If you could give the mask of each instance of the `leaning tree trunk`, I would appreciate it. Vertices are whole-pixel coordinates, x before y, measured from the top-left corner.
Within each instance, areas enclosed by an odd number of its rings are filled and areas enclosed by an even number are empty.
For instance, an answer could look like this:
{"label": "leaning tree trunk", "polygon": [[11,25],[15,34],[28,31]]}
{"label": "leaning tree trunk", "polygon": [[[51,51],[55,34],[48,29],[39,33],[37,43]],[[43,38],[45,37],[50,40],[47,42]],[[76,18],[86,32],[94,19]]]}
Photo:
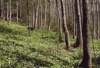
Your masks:
{"label": "leaning tree trunk", "polygon": [[92,63],[90,51],[90,31],[88,19],[89,14],[88,16],[88,10],[90,10],[86,7],[88,7],[87,4],[87,0],[83,0],[82,3],[83,1],[83,31],[82,29],[83,33],[83,59],[80,65],[78,66],[85,68],[92,68]]}
{"label": "leaning tree trunk", "polygon": [[[81,8],[77,5],[79,4],[78,1],[79,0],[75,0],[75,15],[76,19],[75,17],[77,24],[77,36],[76,45],[77,47],[82,46],[82,33],[81,20],[80,9],[77,8]],[[80,17],[80,18],[79,19],[79,17]]]}
{"label": "leaning tree trunk", "polygon": [[65,3],[64,5],[65,1],[66,0],[61,1],[63,0],[60,0],[62,13],[62,19],[64,27],[65,35],[66,48],[69,52],[71,47],[70,46],[69,34],[66,22],[66,18],[65,9]]}

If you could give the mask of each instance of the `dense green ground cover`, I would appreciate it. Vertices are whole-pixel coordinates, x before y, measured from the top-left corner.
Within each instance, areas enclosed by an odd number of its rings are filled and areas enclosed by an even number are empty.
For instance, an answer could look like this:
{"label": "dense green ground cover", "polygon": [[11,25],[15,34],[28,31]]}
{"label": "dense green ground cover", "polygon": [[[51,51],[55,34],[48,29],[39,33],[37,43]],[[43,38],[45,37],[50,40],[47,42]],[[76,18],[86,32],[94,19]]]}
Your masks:
{"label": "dense green ground cover", "polygon": [[[58,42],[58,33],[54,32],[49,31],[51,32],[36,29],[32,31],[31,30],[31,35],[29,38],[28,33],[27,27],[18,25],[13,23],[9,24],[11,25],[9,26],[8,27],[6,22],[4,23],[0,22],[0,68],[76,68],[76,65],[82,61],[82,49],[78,48],[71,48],[72,50],[73,51],[69,52],[66,50],[65,49],[65,42],[61,43]],[[93,67],[95,68],[97,65],[99,68],[100,64],[100,40],[93,40],[93,42],[92,43],[92,39],[91,42],[91,53],[93,61]],[[70,36],[71,45],[73,45],[75,43],[75,39],[72,39],[72,36]],[[94,51],[93,48],[93,43],[94,41]],[[63,35],[63,39],[64,41],[64,37]],[[95,56],[94,54],[95,51]]]}

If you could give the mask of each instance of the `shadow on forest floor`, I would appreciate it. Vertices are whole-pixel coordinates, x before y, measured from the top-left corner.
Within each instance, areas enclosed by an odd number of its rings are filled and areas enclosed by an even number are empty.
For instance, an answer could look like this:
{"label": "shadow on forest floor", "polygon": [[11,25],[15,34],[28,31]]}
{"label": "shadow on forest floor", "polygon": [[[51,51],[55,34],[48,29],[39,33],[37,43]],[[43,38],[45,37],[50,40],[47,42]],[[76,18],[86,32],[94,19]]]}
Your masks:
{"label": "shadow on forest floor", "polygon": [[[27,62],[29,62],[29,61],[33,63],[35,67],[37,66],[41,66],[46,67],[53,66],[53,64],[47,61],[44,61],[40,59],[38,59],[34,57],[35,58],[28,57],[28,56],[23,54],[19,54],[17,51],[16,54],[18,59],[17,63],[21,63],[22,59],[23,60]],[[12,68],[14,65],[16,68],[16,62],[13,66],[12,64]],[[24,68],[24,65],[23,66]]]}
{"label": "shadow on forest floor", "polygon": [[[33,66],[35,67],[39,67],[40,66],[45,67],[49,67],[54,65],[54,64],[45,60],[39,59],[36,57],[30,57],[21,53],[17,52],[18,51],[14,52],[11,53],[9,51],[5,50],[2,48],[0,48],[0,50],[1,50],[6,53],[3,54],[3,56],[8,56],[10,54],[8,53],[12,54],[10,56],[10,58],[12,58],[16,57],[17,59],[17,61],[13,64],[11,64],[11,67],[16,68],[18,64],[22,64],[22,67],[24,67],[24,63],[22,61],[30,62],[35,65]],[[34,48],[30,48],[31,51],[34,52],[37,50]],[[2,60],[6,60],[4,59],[2,58]],[[10,66],[6,67],[9,68],[9,67]],[[2,68],[3,68],[3,67],[2,66]]]}
{"label": "shadow on forest floor", "polygon": [[93,58],[92,61],[92,62],[97,65],[100,65],[100,57],[96,58],[97,59]]}

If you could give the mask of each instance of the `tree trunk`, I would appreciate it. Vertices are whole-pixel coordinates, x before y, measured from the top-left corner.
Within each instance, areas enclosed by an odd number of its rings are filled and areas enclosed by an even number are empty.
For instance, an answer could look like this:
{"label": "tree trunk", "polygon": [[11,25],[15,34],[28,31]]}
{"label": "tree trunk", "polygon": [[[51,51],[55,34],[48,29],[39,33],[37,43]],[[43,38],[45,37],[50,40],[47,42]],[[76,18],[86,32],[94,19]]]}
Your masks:
{"label": "tree trunk", "polygon": [[99,23],[100,19],[99,21],[100,17],[99,15],[100,15],[99,11],[100,13],[100,9],[99,0],[98,0],[97,5],[97,10],[98,14],[97,25],[97,38],[99,41]]}
{"label": "tree trunk", "polygon": [[65,32],[65,36],[66,48],[69,52],[71,47],[70,46],[69,34],[66,22],[66,18],[65,9],[65,3],[64,5],[65,1],[66,0],[61,1],[63,0],[60,0],[62,13],[62,19],[64,27]]}
{"label": "tree trunk", "polygon": [[34,19],[35,21],[34,16],[34,6],[35,6],[33,2],[32,3],[32,26],[34,29]]}
{"label": "tree trunk", "polygon": [[[75,13],[77,25],[77,36],[76,45],[77,47],[82,46],[82,31],[81,22],[81,18],[78,17],[82,17],[80,15],[80,11],[78,10],[81,10],[77,8],[79,7],[78,4],[79,4],[77,0],[75,0]],[[78,15],[78,13],[79,13],[79,14]]]}
{"label": "tree trunk", "polygon": [[83,33],[83,59],[80,65],[78,66],[85,68],[92,68],[92,63],[90,51],[90,31],[88,19],[88,10],[90,10],[86,7],[88,7],[87,4],[87,0],[83,0],[82,3],[83,1],[82,5],[83,3],[83,31],[82,29]]}
{"label": "tree trunk", "polygon": [[16,1],[16,5],[17,13],[17,18],[16,16],[17,19],[16,24],[18,24],[18,1]]}
{"label": "tree trunk", "polygon": [[20,1],[20,19],[21,17],[21,0]]}
{"label": "tree trunk", "polygon": [[95,29],[95,25],[97,22],[97,4],[96,6],[97,1],[95,0],[93,0],[93,4],[94,12],[94,16],[93,29],[93,39],[96,39],[96,34]]}
{"label": "tree trunk", "polygon": [[46,25],[46,22],[47,18],[46,20],[47,12],[46,14],[47,8],[47,1],[45,0],[45,20],[43,29],[45,29]]}
{"label": "tree trunk", "polygon": [[28,0],[27,1],[27,9],[28,21],[29,33],[29,37],[30,35],[30,21],[29,10],[29,4]]}
{"label": "tree trunk", "polygon": [[4,10],[3,12],[4,8],[4,3],[3,2],[5,1],[1,0],[1,16],[2,20],[4,16]]}
{"label": "tree trunk", "polygon": [[[22,21],[21,16],[21,0],[20,1],[20,23]],[[22,26],[22,23],[21,24]]]}
{"label": "tree trunk", "polygon": [[41,30],[42,28],[42,23],[43,25],[42,16],[42,0],[41,2],[41,21],[40,26],[41,24]]}
{"label": "tree trunk", "polygon": [[39,6],[39,1],[38,3],[36,13],[36,19],[35,28],[38,28],[38,23],[39,25],[38,20],[38,14],[39,10],[38,12]]}
{"label": "tree trunk", "polygon": [[7,22],[8,20],[8,11],[9,13],[8,8],[8,1],[7,4]]}
{"label": "tree trunk", "polygon": [[10,1],[10,14],[9,23],[10,25],[11,19],[11,14],[12,16],[11,7],[11,0]]}
{"label": "tree trunk", "polygon": [[73,10],[75,10],[74,6],[75,2],[74,4],[75,0],[73,0],[72,3],[72,10],[73,14],[72,12],[73,17],[72,15],[73,19],[73,39],[75,39],[75,27],[76,29],[75,24],[75,11]]}
{"label": "tree trunk", "polygon": [[59,23],[59,42],[63,42],[62,37],[62,23],[61,14],[60,7],[58,2],[60,1],[56,0],[57,12],[58,12],[57,15],[58,13],[57,20]]}
{"label": "tree trunk", "polygon": [[51,24],[51,0],[49,0],[49,20],[48,29],[50,32]]}

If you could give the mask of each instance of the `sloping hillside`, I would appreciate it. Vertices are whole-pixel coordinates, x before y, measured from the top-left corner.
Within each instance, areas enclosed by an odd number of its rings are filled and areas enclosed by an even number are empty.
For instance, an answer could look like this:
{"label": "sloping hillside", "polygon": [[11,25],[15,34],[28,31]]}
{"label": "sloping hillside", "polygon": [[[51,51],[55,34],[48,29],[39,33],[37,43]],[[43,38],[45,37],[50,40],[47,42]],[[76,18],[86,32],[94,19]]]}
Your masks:
{"label": "sloping hillside", "polygon": [[[0,22],[0,67],[3,68],[70,68],[70,67],[72,68],[76,67],[77,64],[81,62],[82,58],[82,49],[78,48],[71,48],[72,50],[73,51],[69,52],[66,50],[65,49],[65,43],[59,43],[58,40],[58,33],[49,31],[51,32],[36,29],[32,31],[31,30],[31,35],[29,38],[28,33],[27,27],[18,25],[13,23],[9,24],[11,25],[9,27],[6,22],[4,23]],[[96,51],[94,52],[98,55],[96,57],[98,61],[97,62],[96,64],[100,65],[100,47],[99,41],[95,40],[94,41]],[[91,49],[91,53],[94,61],[95,61],[94,56],[95,58],[93,49]],[[71,39],[73,38],[71,37],[70,36],[71,44],[73,44],[75,43],[75,39]],[[93,48],[93,44],[91,40],[91,48]],[[95,62],[93,64],[94,68],[96,66],[95,63]],[[64,41],[64,37],[63,35],[63,39]]]}

